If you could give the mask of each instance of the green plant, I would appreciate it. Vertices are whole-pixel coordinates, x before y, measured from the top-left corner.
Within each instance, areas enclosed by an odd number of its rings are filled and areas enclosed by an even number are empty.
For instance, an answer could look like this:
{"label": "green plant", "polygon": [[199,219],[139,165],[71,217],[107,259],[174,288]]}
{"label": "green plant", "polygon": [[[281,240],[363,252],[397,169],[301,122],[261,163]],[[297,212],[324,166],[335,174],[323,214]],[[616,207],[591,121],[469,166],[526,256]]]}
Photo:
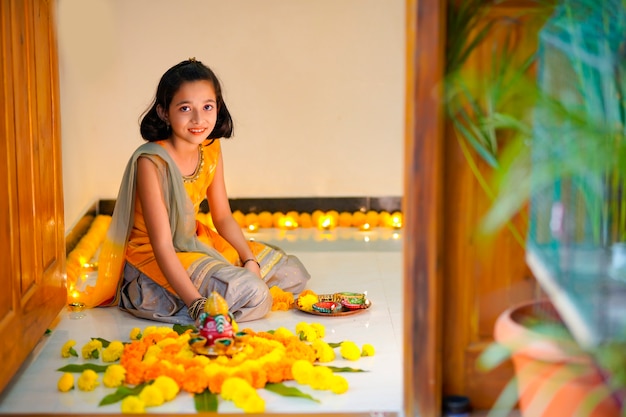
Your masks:
{"label": "green plant", "polygon": [[[567,0],[542,4],[533,16],[523,15],[491,17],[492,4],[472,0],[464,2],[449,2],[446,101],[447,115],[456,132],[459,145],[478,181],[493,203],[479,227],[486,235],[507,226],[527,252],[537,253],[562,290],[566,292],[583,315],[594,316],[592,300],[606,284],[609,257],[600,258],[600,268],[583,273],[570,260],[578,247],[595,249],[604,254],[614,243],[626,241],[626,103],[626,74],[623,59],[623,34],[626,29],[626,1],[608,0],[601,4],[588,0]],[[622,326],[626,331],[626,323],[613,323],[613,329],[603,333],[585,349],[605,372],[612,393],[626,390],[626,364],[625,335],[614,330]],[[468,70],[466,64],[473,51],[491,41],[490,34],[500,29],[499,44],[490,45],[494,52],[488,69],[479,73]],[[517,36],[520,25],[526,25],[530,21],[544,24],[536,50],[524,53],[518,49]],[[482,361],[489,367],[510,356],[515,351],[496,344],[486,350]],[[529,206],[529,233],[525,237],[511,225],[511,219]],[[506,402],[516,397],[513,380],[501,397]],[[482,166],[486,165],[495,180],[489,181]],[[555,327],[547,327],[548,333],[552,335]]]}

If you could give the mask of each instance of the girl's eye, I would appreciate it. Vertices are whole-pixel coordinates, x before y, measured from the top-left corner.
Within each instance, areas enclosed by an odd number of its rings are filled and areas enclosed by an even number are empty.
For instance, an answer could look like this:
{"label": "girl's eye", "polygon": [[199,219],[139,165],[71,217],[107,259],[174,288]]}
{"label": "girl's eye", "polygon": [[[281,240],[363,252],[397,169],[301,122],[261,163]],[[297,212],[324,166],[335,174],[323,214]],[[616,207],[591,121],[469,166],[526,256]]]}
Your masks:
{"label": "girl's eye", "polygon": [[190,110],[190,107],[188,106],[181,106],[179,110],[183,112],[186,112]]}
{"label": "girl's eye", "polygon": [[208,104],[204,106],[204,109],[208,111],[208,110],[212,110],[213,109],[213,105],[209,104]]}

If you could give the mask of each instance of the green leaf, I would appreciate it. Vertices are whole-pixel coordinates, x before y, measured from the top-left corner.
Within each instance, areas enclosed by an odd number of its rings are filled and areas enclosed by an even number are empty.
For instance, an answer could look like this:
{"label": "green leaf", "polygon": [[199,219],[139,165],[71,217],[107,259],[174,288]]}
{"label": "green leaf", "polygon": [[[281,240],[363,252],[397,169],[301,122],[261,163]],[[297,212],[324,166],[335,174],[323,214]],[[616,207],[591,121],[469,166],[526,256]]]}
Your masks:
{"label": "green leaf", "polygon": [[335,348],[340,347],[342,342],[330,342],[332,343],[328,343],[328,344],[331,348]]}
{"label": "green leaf", "polygon": [[70,347],[69,351],[68,352],[71,356],[78,357],[78,355],[76,351],[73,347]]}
{"label": "green leaf", "polygon": [[370,372],[368,371],[356,368],[346,367],[342,367],[326,366],[334,372],[339,372],[337,373],[346,372]]}
{"label": "green leaf", "polygon": [[50,329],[46,329],[45,334],[46,335],[48,335],[52,333],[52,330]]}
{"label": "green leaf", "polygon": [[269,383],[265,385],[265,389],[274,393],[287,397],[295,397],[307,399],[314,401],[319,403],[320,401],[309,395],[299,390],[298,388],[294,387],[287,386],[282,383]]}
{"label": "green leaf", "polygon": [[188,330],[196,331],[196,327],[193,325],[188,325],[174,324],[173,326],[173,330],[180,335],[184,333]]}
{"label": "green leaf", "polygon": [[70,364],[57,369],[57,371],[64,372],[77,373],[81,373],[85,370],[90,369],[98,373],[105,372],[108,366],[109,365],[98,365],[90,363],[86,363],[84,364]]}
{"label": "green leaf", "polygon": [[102,343],[102,347],[105,348],[109,346],[110,345],[110,341],[107,340],[102,338],[96,337],[95,338],[91,338],[91,340],[97,340],[101,342]]}
{"label": "green leaf", "polygon": [[511,357],[511,350],[503,345],[497,343],[493,343],[488,346],[477,359],[476,364],[479,369],[485,371],[491,370],[495,368],[503,362]]}
{"label": "green leaf", "polygon": [[139,384],[134,387],[121,386],[113,393],[106,396],[100,401],[99,406],[102,406],[112,404],[118,402],[131,395],[139,395],[144,387],[149,384]]}
{"label": "green leaf", "polygon": [[194,402],[196,411],[201,412],[217,412],[218,408],[218,395],[211,392],[207,389],[201,393],[196,393],[194,396]]}

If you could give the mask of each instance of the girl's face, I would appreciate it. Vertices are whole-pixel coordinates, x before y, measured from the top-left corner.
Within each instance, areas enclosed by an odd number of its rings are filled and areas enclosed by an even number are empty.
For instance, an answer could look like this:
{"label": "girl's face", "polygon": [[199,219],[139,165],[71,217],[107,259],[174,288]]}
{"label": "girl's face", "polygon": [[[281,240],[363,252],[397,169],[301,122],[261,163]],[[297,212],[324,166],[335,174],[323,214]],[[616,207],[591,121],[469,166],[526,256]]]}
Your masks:
{"label": "girl's face", "polygon": [[179,89],[174,95],[167,111],[163,116],[170,123],[172,130],[172,140],[181,140],[195,144],[199,144],[203,142],[211,132],[215,126],[217,118],[217,101],[215,91],[212,83],[204,80],[184,82]]}

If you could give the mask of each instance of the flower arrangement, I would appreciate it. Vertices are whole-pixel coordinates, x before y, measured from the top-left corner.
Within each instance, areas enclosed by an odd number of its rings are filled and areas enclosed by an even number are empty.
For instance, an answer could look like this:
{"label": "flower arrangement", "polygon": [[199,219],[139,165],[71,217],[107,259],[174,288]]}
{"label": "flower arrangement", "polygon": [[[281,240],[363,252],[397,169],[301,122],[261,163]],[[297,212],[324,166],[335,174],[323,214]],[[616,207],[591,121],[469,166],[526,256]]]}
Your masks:
{"label": "flower arrangement", "polygon": [[[265,411],[265,402],[256,390],[265,389],[281,395],[317,400],[293,386],[285,386],[283,382],[292,380],[317,390],[327,390],[337,394],[345,393],[350,386],[340,372],[364,372],[359,369],[321,365],[335,360],[335,349],[339,347],[339,354],[345,359],[354,360],[374,354],[374,346],[367,344],[360,348],[353,342],[328,343],[324,340],[325,328],[322,324],[301,322],[296,326],[295,333],[284,327],[265,332],[256,332],[248,328],[237,334],[241,349],[230,355],[199,355],[192,347],[195,327],[176,325],[172,327],[149,326],[143,329],[134,328],[125,342],[93,338],[82,347],[81,354],[86,363],[70,364],[58,369],[62,374],[57,383],[59,392],[68,392],[76,387],[82,391],[91,391],[101,384],[115,390],[101,399],[100,406],[119,402],[122,413],[143,413],[148,408],[157,407],[185,392],[195,396],[196,410],[201,411],[217,411],[220,401],[232,401],[235,406],[248,413],[261,413]],[[61,349],[62,358],[78,357],[78,353],[74,348],[76,341],[68,340]],[[74,373],[79,375],[75,382]]]}

